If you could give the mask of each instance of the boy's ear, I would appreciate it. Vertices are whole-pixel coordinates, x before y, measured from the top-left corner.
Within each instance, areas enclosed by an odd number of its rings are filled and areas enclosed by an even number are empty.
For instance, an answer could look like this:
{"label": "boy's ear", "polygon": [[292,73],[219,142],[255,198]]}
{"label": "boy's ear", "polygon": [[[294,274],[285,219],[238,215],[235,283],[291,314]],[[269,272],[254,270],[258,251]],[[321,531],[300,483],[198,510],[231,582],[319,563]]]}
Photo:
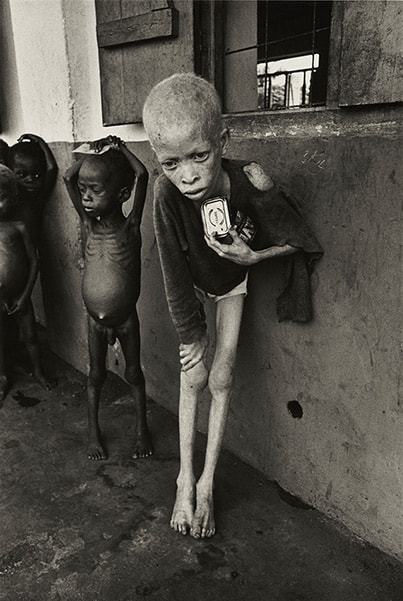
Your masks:
{"label": "boy's ear", "polygon": [[221,146],[221,150],[223,155],[225,154],[228,148],[229,144],[230,136],[228,128],[226,128],[222,130],[220,137]]}
{"label": "boy's ear", "polygon": [[124,187],[122,187],[119,192],[119,200],[122,204],[123,203],[129,199],[131,192],[130,188],[126,186]]}

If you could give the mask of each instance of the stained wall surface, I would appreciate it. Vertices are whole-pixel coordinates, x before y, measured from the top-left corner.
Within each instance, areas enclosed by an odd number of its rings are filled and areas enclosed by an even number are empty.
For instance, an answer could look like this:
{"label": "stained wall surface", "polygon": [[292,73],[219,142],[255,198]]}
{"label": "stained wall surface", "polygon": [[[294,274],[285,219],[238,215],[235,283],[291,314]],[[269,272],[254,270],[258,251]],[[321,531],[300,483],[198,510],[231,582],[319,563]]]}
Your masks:
{"label": "stained wall surface", "polygon": [[[244,119],[242,127],[229,120],[232,137],[229,155],[235,158],[249,158],[260,161],[272,176],[300,197],[306,216],[326,251],[313,276],[315,318],[311,324],[278,323],[274,301],[281,287],[284,266],[281,262],[260,264],[251,269],[249,290],[242,327],[234,392],[225,439],[226,446],[293,494],[339,520],[365,539],[403,560],[403,479],[401,470],[403,451],[403,418],[399,395],[401,376],[401,238],[399,191],[400,149],[398,131],[399,107],[306,112],[296,121]],[[143,223],[142,293],[138,304],[143,340],[143,363],[149,396],[173,411],[177,411],[178,366],[176,337],[167,312],[152,222],[152,184],[160,170],[139,126],[102,127],[93,5],[88,1],[39,0],[34,9],[28,0],[1,2],[3,55],[13,70],[1,67],[3,137],[11,143],[24,131],[34,131],[49,141],[62,174],[72,161],[71,149],[81,141],[112,133],[122,136],[148,167],[151,180]],[[52,349],[84,372],[89,368],[86,347],[86,319],[80,295],[82,265],[80,225],[59,178],[45,215],[42,258],[43,307],[38,297],[37,312],[45,319]],[[109,367],[118,373],[124,373],[120,348],[110,349]],[[59,34],[45,37],[38,35],[38,5],[50,29]],[[200,428],[206,430],[208,395],[200,405]],[[288,409],[289,401],[299,402],[303,416],[295,419]]]}

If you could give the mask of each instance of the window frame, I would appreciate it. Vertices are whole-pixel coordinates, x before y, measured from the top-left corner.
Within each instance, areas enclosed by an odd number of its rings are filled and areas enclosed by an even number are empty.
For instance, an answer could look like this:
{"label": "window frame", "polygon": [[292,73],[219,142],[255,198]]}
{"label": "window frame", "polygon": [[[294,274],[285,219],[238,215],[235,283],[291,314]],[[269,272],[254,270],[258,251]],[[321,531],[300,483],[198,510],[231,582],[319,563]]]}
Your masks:
{"label": "window frame", "polygon": [[[195,38],[195,72],[210,81],[216,88],[222,100],[224,99],[224,40],[225,18],[225,0],[194,0]],[[269,110],[248,110],[240,112],[225,112],[224,116],[229,119],[243,119],[258,118],[264,116],[276,119],[291,115],[322,112],[332,108],[338,108],[338,98],[340,71],[339,65],[340,61],[343,15],[343,2],[337,0],[333,2],[330,26],[329,57],[327,77],[327,87],[325,103],[323,106]]]}

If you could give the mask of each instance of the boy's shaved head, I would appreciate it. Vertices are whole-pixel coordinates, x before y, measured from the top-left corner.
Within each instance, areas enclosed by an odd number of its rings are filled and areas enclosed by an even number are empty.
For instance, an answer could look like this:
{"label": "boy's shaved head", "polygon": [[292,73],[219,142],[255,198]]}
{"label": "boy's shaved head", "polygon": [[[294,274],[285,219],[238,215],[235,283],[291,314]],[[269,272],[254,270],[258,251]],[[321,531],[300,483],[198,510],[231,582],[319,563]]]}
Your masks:
{"label": "boy's shaved head", "polygon": [[45,173],[47,165],[45,156],[40,146],[37,142],[26,142],[22,141],[17,143],[10,147],[9,152],[9,157],[10,165],[13,167],[16,157],[28,158],[26,159],[34,160],[38,166],[41,172]]}
{"label": "boy's shaved head", "polygon": [[222,130],[222,116],[220,99],[214,87],[204,79],[191,73],[178,73],[158,83],[150,92],[145,102],[143,110],[143,123],[152,145],[164,139],[164,132],[168,132],[171,125],[179,125],[185,130],[192,131],[207,139],[214,140],[218,139]]}
{"label": "boy's shaved head", "polygon": [[106,177],[110,178],[121,187],[127,187],[131,190],[134,184],[135,176],[134,172],[127,158],[120,152],[114,149],[110,149],[105,153],[97,155],[87,155],[84,162],[96,165],[97,167],[101,166]]}

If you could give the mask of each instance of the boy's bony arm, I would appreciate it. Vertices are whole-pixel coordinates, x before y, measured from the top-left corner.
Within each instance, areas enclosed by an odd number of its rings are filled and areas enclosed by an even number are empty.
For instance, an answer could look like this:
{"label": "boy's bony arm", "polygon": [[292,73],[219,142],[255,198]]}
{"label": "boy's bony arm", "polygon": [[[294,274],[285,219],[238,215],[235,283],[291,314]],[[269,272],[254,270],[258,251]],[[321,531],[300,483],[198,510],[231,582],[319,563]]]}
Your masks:
{"label": "boy's bony arm", "polygon": [[63,179],[72,202],[77,212],[82,220],[84,221],[88,218],[83,208],[81,200],[81,195],[78,186],[78,174],[81,166],[83,162],[83,159],[77,159],[67,170],[65,174]]}
{"label": "boy's bony arm", "polygon": [[19,142],[22,141],[27,140],[38,143],[40,147],[44,154],[46,163],[46,171],[44,187],[44,191],[46,195],[50,193],[55,184],[58,171],[58,167],[56,161],[52,152],[50,148],[43,138],[35,134],[30,133],[26,133],[21,135],[18,140]]}
{"label": "boy's bony arm", "polygon": [[205,237],[207,245],[221,257],[243,266],[250,266],[264,260],[288,255],[292,254],[299,249],[289,244],[273,246],[260,250],[256,251],[250,248],[239,236],[235,230],[235,228],[231,228],[230,233],[232,240],[232,244],[223,244],[212,238]]}
{"label": "boy's bony arm", "polygon": [[23,222],[17,222],[16,226],[22,237],[27,255],[29,266],[29,272],[27,281],[24,290],[13,306],[8,308],[8,313],[11,314],[19,312],[26,304],[30,298],[37,277],[39,266],[37,253],[28,230]]}
{"label": "boy's bony arm", "polygon": [[149,176],[147,170],[141,161],[123,144],[120,148],[121,152],[126,157],[135,173],[135,182],[134,189],[133,206],[128,218],[131,223],[139,227],[141,222],[146,196]]}

